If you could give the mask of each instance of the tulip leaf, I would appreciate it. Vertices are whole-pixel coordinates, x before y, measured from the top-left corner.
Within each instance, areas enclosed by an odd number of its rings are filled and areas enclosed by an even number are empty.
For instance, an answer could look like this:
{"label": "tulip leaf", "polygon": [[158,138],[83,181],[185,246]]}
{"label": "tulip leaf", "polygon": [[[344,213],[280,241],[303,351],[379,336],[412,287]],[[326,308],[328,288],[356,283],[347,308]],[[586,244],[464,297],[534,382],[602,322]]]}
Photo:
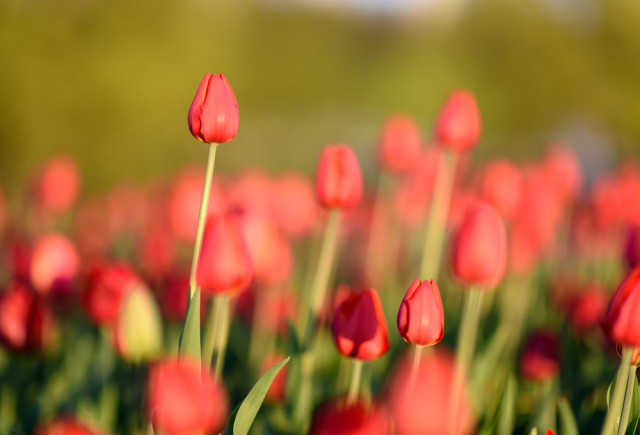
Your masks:
{"label": "tulip leaf", "polygon": [[279,371],[289,362],[290,357],[287,358],[273,365],[261,376],[240,405],[237,410],[232,413],[228,426],[233,425],[233,435],[246,435],[250,428],[260,408],[268,390]]}
{"label": "tulip leaf", "polygon": [[579,431],[575,417],[570,405],[565,397],[562,397],[559,401],[558,406],[560,425],[560,432],[564,435],[578,435]]}
{"label": "tulip leaf", "polygon": [[187,355],[195,359],[200,360],[201,355],[200,338],[200,292],[197,287],[188,305],[184,328],[180,337],[179,352],[180,356]]}
{"label": "tulip leaf", "polygon": [[[634,434],[637,428],[638,422],[640,418],[640,389],[637,381],[634,383],[632,400],[628,424],[624,434]],[[635,381],[635,372],[630,372],[630,376],[634,376],[633,377]]]}

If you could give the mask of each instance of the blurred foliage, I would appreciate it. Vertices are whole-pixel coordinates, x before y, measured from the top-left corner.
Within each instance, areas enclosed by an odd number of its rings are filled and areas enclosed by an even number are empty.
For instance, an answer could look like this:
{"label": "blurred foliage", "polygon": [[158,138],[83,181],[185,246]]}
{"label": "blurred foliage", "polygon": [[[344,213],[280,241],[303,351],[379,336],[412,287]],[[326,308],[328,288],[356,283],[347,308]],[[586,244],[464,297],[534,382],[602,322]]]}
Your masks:
{"label": "blurred foliage", "polygon": [[549,139],[560,137],[581,140],[595,135],[617,155],[635,153],[640,135],[640,95],[639,4],[620,0],[572,1],[577,9],[561,17],[537,1],[476,0],[456,20],[442,20],[436,11],[410,17],[329,13],[290,7],[269,7],[268,2],[187,0],[178,2],[142,0],[63,0],[52,2],[37,0],[3,0],[0,4],[0,144],[0,183],[11,198],[22,194],[27,175],[45,158],[64,151],[77,157],[85,180],[85,192],[104,190],[120,179],[147,180],[191,161],[204,162],[207,148],[190,137],[185,116],[200,79],[207,72],[225,72],[235,90],[241,111],[241,126],[237,138],[221,150],[218,166],[222,172],[260,165],[275,172],[290,168],[312,173],[319,151],[326,143],[347,142],[356,147],[366,167],[382,121],[391,111],[405,110],[417,117],[427,134],[436,109],[451,88],[467,87],[476,93],[484,118],[484,138],[476,153],[481,157],[500,154],[514,158],[536,155]]}

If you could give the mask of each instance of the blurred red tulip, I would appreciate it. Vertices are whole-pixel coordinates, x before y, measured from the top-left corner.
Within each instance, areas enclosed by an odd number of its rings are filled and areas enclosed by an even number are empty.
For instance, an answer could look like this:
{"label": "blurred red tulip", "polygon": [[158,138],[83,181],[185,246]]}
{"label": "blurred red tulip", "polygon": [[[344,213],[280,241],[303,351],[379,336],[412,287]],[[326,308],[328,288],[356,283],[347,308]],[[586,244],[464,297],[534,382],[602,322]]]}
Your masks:
{"label": "blurred red tulip", "polygon": [[555,331],[549,330],[538,330],[531,333],[525,345],[520,358],[520,372],[525,379],[536,381],[548,381],[554,379],[560,371],[559,339]]}
{"label": "blurred red tulip", "polygon": [[433,435],[450,434],[454,435],[471,434],[474,428],[472,409],[466,391],[466,383],[457,405],[457,413],[453,421],[451,411],[455,366],[455,362],[452,355],[439,346],[427,353],[423,353],[415,379],[411,373],[411,362],[407,359],[402,361],[392,375],[387,402],[394,420],[395,433],[399,435]]}
{"label": "blurred red tulip", "polygon": [[419,278],[414,281],[406,292],[404,296],[398,312],[397,321],[398,330],[402,338],[406,341],[416,346],[424,346],[433,345],[437,343],[442,339],[444,330],[444,315],[441,298],[438,286],[434,280],[426,281],[421,282]]}
{"label": "blurred red tulip", "polygon": [[29,320],[34,300],[33,295],[27,290],[25,286],[19,283],[12,283],[7,290],[0,294],[0,342],[12,350],[17,351],[25,351],[28,345],[29,333]]}
{"label": "blurred red tulip", "polygon": [[[265,400],[272,403],[279,403],[284,400],[286,392],[286,384],[288,369],[288,365],[284,365],[280,370],[274,379],[265,396]],[[286,358],[286,356],[279,354],[274,354],[266,358],[261,369],[261,375],[265,373],[270,367]]]}
{"label": "blurred red tulip", "polygon": [[135,286],[139,286],[143,283],[133,270],[126,263],[115,263],[91,267],[89,272],[86,287],[82,299],[87,314],[92,321],[98,325],[110,325],[114,323],[116,319],[122,303],[126,294]]}
{"label": "blurred red tulip", "polygon": [[317,225],[318,220],[319,210],[311,180],[300,174],[292,173],[288,173],[279,178],[273,185],[273,193],[270,198],[271,200],[271,214],[274,220],[287,235],[297,238],[303,237],[313,232]]}
{"label": "blurred red tulip", "polygon": [[505,227],[499,214],[491,204],[483,201],[479,201],[468,210],[466,216],[454,235],[452,247],[452,271],[455,278],[466,286],[480,286],[486,288],[495,287],[502,279],[505,273],[507,257],[507,240]]}
{"label": "blurred red tulip", "polygon": [[62,417],[56,419],[53,421],[37,427],[35,433],[37,435],[99,435],[103,433],[95,430],[71,417]]}
{"label": "blurred red tulip", "polygon": [[155,430],[172,435],[180,435],[202,433],[219,433],[224,428],[228,412],[228,399],[224,386],[214,379],[208,369],[200,370],[200,362],[182,358],[180,360],[166,359],[158,362],[151,367],[149,376],[147,389],[148,411],[153,423]]}
{"label": "blurred red tulip", "polygon": [[189,110],[188,119],[189,128],[193,136],[202,142],[218,144],[228,142],[237,134],[239,123],[239,112],[236,98],[232,88],[224,74],[215,74],[207,73],[201,82]]}
{"label": "blurred red tulip", "polygon": [[580,160],[573,150],[568,145],[561,143],[555,143],[547,151],[545,156],[543,165],[552,185],[557,189],[559,194],[565,203],[573,202],[579,197],[582,191],[583,183],[583,175]]}
{"label": "blurred red tulip", "polygon": [[625,247],[624,253],[627,267],[631,270],[640,264],[640,226],[636,227],[631,227],[627,232]]}
{"label": "blurred red tulip", "polygon": [[415,167],[421,154],[422,140],[420,129],[414,118],[405,114],[397,114],[389,117],[385,122],[382,131],[377,150],[377,154],[378,162],[382,169],[392,173],[404,173]]}
{"label": "blurred red tulip", "polygon": [[632,346],[636,347],[640,346],[640,265],[630,272],[617,289],[611,300],[606,316],[605,329],[609,335],[614,341],[622,343],[625,346]]}
{"label": "blurred red tulip", "polygon": [[523,177],[516,165],[505,159],[498,159],[493,161],[486,166],[482,183],[482,197],[494,205],[504,218],[508,220],[514,215],[521,201],[523,189]]}
{"label": "blurred red tulip", "polygon": [[38,172],[35,178],[32,182],[32,191],[35,199],[39,207],[48,212],[57,213],[65,213],[74,205],[80,189],[80,174],[74,159],[70,156],[66,155],[60,155],[49,160],[45,164]]}
{"label": "blurred red tulip", "polygon": [[441,109],[435,124],[435,134],[437,141],[454,149],[461,152],[469,149],[473,147],[479,139],[481,132],[481,123],[480,116],[475,97],[470,92],[463,90],[458,90],[451,93]]}
{"label": "blurred red tulip", "polygon": [[246,289],[252,279],[253,271],[249,253],[242,232],[238,218],[232,214],[226,214],[217,216],[211,216],[207,221],[204,232],[202,248],[198,262],[196,278],[203,291],[214,293],[231,293]]}
{"label": "blurred red tulip", "polygon": [[185,322],[187,307],[189,299],[189,276],[188,271],[182,273],[174,273],[167,276],[160,287],[159,295],[160,305],[163,315],[167,320],[175,322]]}
{"label": "blurred red tulip", "polygon": [[568,319],[573,331],[576,335],[581,336],[592,330],[600,328],[604,321],[606,313],[609,298],[605,289],[596,284],[592,284],[583,289],[575,295],[570,304]]}
{"label": "blurred red tulip", "polygon": [[509,267],[510,271],[517,275],[524,275],[530,273],[537,266],[539,258],[539,249],[537,241],[534,235],[525,224],[517,221],[510,226],[508,239],[509,247],[508,251],[509,259]]}
{"label": "blurred red tulip", "polygon": [[[282,336],[286,336],[289,332],[288,323],[296,319],[298,308],[298,303],[295,291],[280,291],[280,289],[264,289],[256,290],[255,286],[251,286],[248,290],[240,294],[236,300],[235,308],[244,323],[251,326],[257,320],[259,329]],[[256,317],[253,311],[257,309],[262,310],[265,315],[260,315]],[[257,290],[263,293],[260,295],[256,295]],[[255,303],[258,296],[259,303]]]}
{"label": "blurred red tulip", "polygon": [[55,297],[59,296],[64,297],[68,296],[73,290],[74,283],[79,270],[79,259],[75,248],[71,241],[64,235],[56,233],[52,233],[42,237],[35,242],[30,267],[30,277],[34,288],[41,294],[48,294]]}
{"label": "blurred red tulip", "polygon": [[378,406],[374,406],[367,408],[363,403],[359,402],[349,405],[345,405],[343,401],[335,400],[320,406],[314,413],[310,434],[315,435],[385,435],[391,433],[390,421],[386,412]]}
{"label": "blurred red tulip", "polygon": [[355,152],[348,145],[340,144],[341,145],[326,146],[322,153],[318,165],[316,175],[316,191],[321,203],[326,207],[330,207],[351,208],[358,204],[362,196],[363,190],[363,181],[360,166]]}
{"label": "blurred red tulip", "polygon": [[381,302],[375,290],[370,289],[350,294],[336,309],[332,323],[332,335],[338,350],[344,356],[366,360],[375,359],[386,353],[389,347],[387,327]]}

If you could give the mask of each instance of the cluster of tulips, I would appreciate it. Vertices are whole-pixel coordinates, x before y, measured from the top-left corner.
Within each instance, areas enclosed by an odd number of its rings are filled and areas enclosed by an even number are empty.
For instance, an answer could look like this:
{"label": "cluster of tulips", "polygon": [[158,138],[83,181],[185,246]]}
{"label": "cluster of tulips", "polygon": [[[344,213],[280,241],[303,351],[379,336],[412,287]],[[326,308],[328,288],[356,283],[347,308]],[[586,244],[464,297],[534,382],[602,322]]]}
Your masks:
{"label": "cluster of tulips", "polygon": [[[32,178],[27,195],[10,211],[0,195],[0,228],[2,232],[0,316],[0,434],[82,434],[137,433],[179,435],[222,433],[407,434],[576,433],[633,434],[640,415],[636,368],[640,363],[640,165],[628,162],[594,180],[587,191],[579,159],[568,145],[553,143],[541,159],[520,163],[498,158],[479,167],[472,165],[471,152],[481,137],[480,114],[473,94],[459,89],[449,95],[434,122],[433,142],[427,147],[417,122],[407,114],[393,114],[384,123],[376,150],[378,168],[376,189],[366,190],[357,153],[345,143],[323,148],[314,181],[294,171],[276,176],[255,169],[233,176],[213,175],[217,148],[235,137],[240,122],[237,101],[226,76],[206,74],[187,113],[190,132],[209,147],[206,169],[196,165],[143,187],[126,183],[103,195],[78,201],[81,176],[71,156],[58,156],[45,163]],[[388,331],[387,320],[395,318],[398,333]]]}

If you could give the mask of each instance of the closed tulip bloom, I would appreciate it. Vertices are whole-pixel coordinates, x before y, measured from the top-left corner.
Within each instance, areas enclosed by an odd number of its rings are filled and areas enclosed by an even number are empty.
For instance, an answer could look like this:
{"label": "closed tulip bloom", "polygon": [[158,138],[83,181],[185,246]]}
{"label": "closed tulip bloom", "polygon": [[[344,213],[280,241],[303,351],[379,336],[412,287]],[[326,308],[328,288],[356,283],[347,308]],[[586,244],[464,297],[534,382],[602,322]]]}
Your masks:
{"label": "closed tulip bloom", "polygon": [[183,358],[177,360],[172,358],[158,362],[150,370],[147,389],[148,410],[156,432],[166,433],[170,435],[178,435],[204,433],[219,433],[224,427],[228,412],[228,399],[224,386],[216,381],[208,370],[201,370],[199,362]]}
{"label": "closed tulip bloom", "polygon": [[465,285],[491,288],[497,285],[502,279],[505,273],[507,257],[507,239],[505,226],[500,216],[494,207],[485,201],[479,201],[468,210],[453,239],[452,252],[452,271],[455,278]]}
{"label": "closed tulip bloom", "polygon": [[391,429],[390,420],[387,412],[379,406],[366,407],[364,403],[358,402],[350,405],[346,405],[337,399],[320,406],[314,414],[311,428],[309,433],[313,435],[385,435],[391,433]]}
{"label": "closed tulip bloom", "polygon": [[620,285],[613,296],[608,309],[605,322],[605,327],[611,338],[625,346],[640,346],[640,266],[638,266],[629,273]]}
{"label": "closed tulip bloom", "polygon": [[529,337],[520,358],[520,372],[525,379],[536,381],[546,381],[554,379],[560,371],[560,358],[559,351],[560,345],[558,336],[553,330],[539,330],[532,333]]}
{"label": "closed tulip bloom", "polygon": [[396,173],[404,173],[415,167],[421,153],[422,140],[419,127],[416,122],[410,115],[398,114],[390,117],[386,120],[382,131],[377,151],[378,162],[383,169],[389,172]]}
{"label": "closed tulip bloom", "polygon": [[397,326],[400,334],[404,340],[416,346],[424,346],[436,344],[442,339],[444,328],[444,316],[441,298],[438,286],[434,280],[421,282],[418,277],[411,285],[405,294],[399,309],[397,319]]}
{"label": "closed tulip bloom", "polygon": [[332,324],[332,335],[339,352],[344,356],[366,360],[376,359],[385,353],[389,348],[387,328],[380,299],[374,290],[370,289],[364,291],[352,293],[336,308]]}
{"label": "closed tulip bloom", "polygon": [[73,284],[79,269],[79,258],[76,249],[70,240],[64,235],[57,233],[51,233],[40,238],[35,244],[30,266],[30,276],[33,286],[38,293],[43,294],[53,294],[63,296],[68,295],[72,290]]}
{"label": "closed tulip bloom", "polygon": [[322,152],[318,166],[316,176],[316,191],[321,203],[327,207],[351,208],[358,204],[362,196],[363,190],[363,182],[361,170],[356,154],[349,146],[342,144],[341,145],[327,146]]}
{"label": "closed tulip bloom", "polygon": [[203,243],[197,267],[196,278],[198,284],[202,287],[203,291],[214,293],[230,293],[245,289],[252,279],[253,271],[250,257],[238,219],[235,215],[228,214],[224,215],[211,216],[207,221],[203,238]]}
{"label": "closed tulip bloom", "polygon": [[475,98],[470,92],[462,90],[457,90],[450,95],[441,110],[435,125],[435,135],[437,140],[443,144],[461,152],[472,148],[479,139],[481,132],[481,122],[479,112]]}
{"label": "closed tulip bloom", "polygon": [[81,183],[81,176],[75,160],[71,156],[65,155],[60,155],[49,160],[41,169],[32,182],[32,192],[38,205],[47,211],[57,214],[61,214],[69,211],[77,199]]}
{"label": "closed tulip bloom", "polygon": [[125,296],[133,287],[141,285],[141,281],[132,269],[124,263],[111,264],[93,267],[90,271],[86,289],[83,294],[82,301],[88,316],[96,325],[111,325],[116,319]]}
{"label": "closed tulip bloom", "polygon": [[224,74],[215,74],[207,73],[201,82],[189,110],[188,123],[192,135],[202,142],[211,143],[225,143],[232,139],[238,131],[239,119],[239,112],[236,98],[232,88]]}

